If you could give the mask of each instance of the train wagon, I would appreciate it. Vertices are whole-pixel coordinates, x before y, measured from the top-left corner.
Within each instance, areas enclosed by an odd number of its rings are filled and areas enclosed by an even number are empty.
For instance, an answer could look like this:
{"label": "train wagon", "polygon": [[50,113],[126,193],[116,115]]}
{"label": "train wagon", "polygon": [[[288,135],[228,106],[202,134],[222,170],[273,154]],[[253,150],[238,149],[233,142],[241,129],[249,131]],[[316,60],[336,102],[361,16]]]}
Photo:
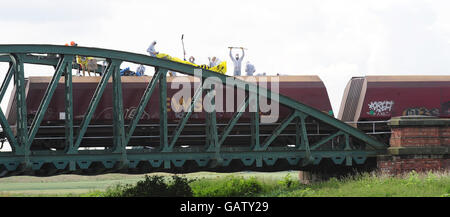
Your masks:
{"label": "train wagon", "polygon": [[[279,80],[279,93],[317,109],[333,116],[333,112],[325,86],[318,76],[254,76],[256,80]],[[65,100],[64,79],[62,78],[53,96],[31,148],[33,150],[63,149],[65,138]],[[80,147],[108,147],[113,145],[112,132],[113,108],[112,85],[110,80],[96,109]],[[133,136],[128,146],[152,148],[159,146],[159,104],[159,90],[158,85],[154,91]],[[73,77],[73,104],[75,137],[78,128],[84,117],[95,90],[102,77]],[[122,76],[123,105],[125,124],[126,126],[134,116],[142,96],[152,77],[148,76]],[[169,137],[183,117],[185,111],[173,105],[173,96],[179,92],[181,87],[179,83],[190,83],[191,95],[193,97],[196,85],[192,77],[186,76],[180,81],[172,77],[167,77],[167,100],[166,98]],[[206,114],[203,109],[202,112],[193,112],[176,145],[182,146],[205,145],[205,122]],[[27,77],[26,82],[26,91],[27,119],[30,126],[37,111],[48,85],[52,77]],[[250,132],[250,114],[247,109],[236,126],[227,138],[226,143],[234,145],[248,144]],[[286,108],[280,107],[278,122],[265,125],[260,128],[262,137],[270,135],[275,128],[292,112]],[[6,114],[8,122],[14,127],[16,123],[16,104],[12,95]],[[227,112],[225,107],[223,112],[216,112],[218,126],[226,126],[235,112]],[[187,107],[193,98],[183,99],[176,105]],[[228,98],[227,91],[224,84],[223,104],[226,108]],[[283,141],[283,135],[281,135],[277,143],[289,144],[296,144],[292,141]],[[296,132],[293,125],[284,130],[287,134]],[[237,111],[238,103],[237,98],[235,90],[234,111]],[[309,123],[311,131],[317,129],[315,123]],[[194,107],[201,109],[202,105],[201,99]],[[249,80],[248,77],[237,77],[237,79]],[[273,89],[269,83],[268,89]],[[15,95],[15,90],[11,93]]]}
{"label": "train wagon", "polygon": [[[389,129],[386,122],[393,117],[400,116],[422,115],[429,116],[434,116],[442,118],[450,118],[450,76],[367,76],[365,77],[355,77],[351,79],[345,89],[338,117],[342,121],[352,124],[367,133],[375,134],[379,133],[381,135]],[[384,140],[388,139],[385,135]]]}

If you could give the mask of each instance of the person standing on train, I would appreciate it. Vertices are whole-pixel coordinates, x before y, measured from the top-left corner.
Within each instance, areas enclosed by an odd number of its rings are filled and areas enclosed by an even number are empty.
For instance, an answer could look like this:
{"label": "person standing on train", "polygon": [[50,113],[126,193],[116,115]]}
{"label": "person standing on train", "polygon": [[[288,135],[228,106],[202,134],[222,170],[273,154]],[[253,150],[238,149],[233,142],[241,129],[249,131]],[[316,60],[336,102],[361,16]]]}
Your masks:
{"label": "person standing on train", "polygon": [[255,67],[254,65],[249,62],[251,61],[247,61],[246,63],[246,67],[245,71],[247,76],[253,76],[253,74],[254,74],[256,70],[255,71]]}
{"label": "person standing on train", "polygon": [[241,48],[242,52],[242,57],[239,57],[239,54],[236,54],[234,59],[233,55],[232,57],[232,49],[234,48],[230,48],[230,57],[232,60],[234,64],[234,76],[240,76],[241,74],[241,65],[243,58],[244,60],[245,55],[244,48]]}
{"label": "person standing on train", "polygon": [[160,53],[156,51],[155,48],[155,47],[157,43],[158,42],[154,41],[152,43],[147,50],[147,52],[148,52],[150,56],[154,57],[158,54]]}

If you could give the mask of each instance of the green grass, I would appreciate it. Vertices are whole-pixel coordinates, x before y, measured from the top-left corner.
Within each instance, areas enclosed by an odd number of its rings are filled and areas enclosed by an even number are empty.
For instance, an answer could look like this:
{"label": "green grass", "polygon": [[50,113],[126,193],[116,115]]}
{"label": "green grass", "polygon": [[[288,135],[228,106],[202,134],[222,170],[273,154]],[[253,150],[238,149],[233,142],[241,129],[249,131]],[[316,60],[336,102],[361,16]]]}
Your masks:
{"label": "green grass", "polygon": [[377,174],[365,174],[354,177],[349,177],[342,180],[332,179],[328,181],[309,185],[299,185],[291,188],[268,192],[262,195],[263,196],[296,197],[446,197],[450,196],[450,173],[435,173],[419,174],[412,172],[403,176],[395,177]]}
{"label": "green grass", "polygon": [[[298,171],[269,173],[245,172],[226,174],[205,172],[189,174],[183,176],[190,180],[189,184],[195,197],[237,197],[326,197],[450,197],[450,172],[418,174],[414,172],[401,176],[394,177],[381,174],[368,173],[357,176],[344,178],[340,180],[336,179],[307,185],[298,182]],[[30,196],[95,197],[121,195],[120,192],[124,190],[123,186],[135,186],[138,181],[144,180],[144,175],[132,175],[109,174],[98,176],[81,176],[67,175],[44,178],[19,176],[0,179],[0,196],[13,196],[26,197]],[[171,174],[157,173],[152,175],[163,176],[166,182],[170,182]]]}
{"label": "green grass", "polygon": [[[0,197],[31,197],[54,196],[62,197],[71,196],[99,196],[109,188],[112,188],[117,185],[135,184],[139,181],[144,179],[145,174],[140,175],[120,174],[105,174],[103,175],[91,176],[69,175],[61,175],[49,177],[16,176],[12,177],[0,178]],[[281,178],[290,173],[297,177],[298,171],[293,171],[291,172],[259,173],[255,172],[222,173],[202,172],[187,174],[185,176],[190,179],[199,179],[203,178],[208,179],[220,179],[230,175],[248,178],[254,176],[261,180],[281,179]],[[153,173],[148,175],[161,175],[169,178],[172,174],[164,173]]]}

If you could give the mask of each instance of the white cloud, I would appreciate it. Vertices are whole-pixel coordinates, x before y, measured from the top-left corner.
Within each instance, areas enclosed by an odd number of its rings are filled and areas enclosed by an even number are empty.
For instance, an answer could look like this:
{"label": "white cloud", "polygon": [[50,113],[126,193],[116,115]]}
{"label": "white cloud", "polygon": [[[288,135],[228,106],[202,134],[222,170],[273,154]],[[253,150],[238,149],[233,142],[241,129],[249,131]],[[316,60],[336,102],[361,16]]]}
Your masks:
{"label": "white cloud", "polygon": [[230,63],[227,46],[243,46],[249,48],[246,56],[256,67],[258,71],[273,74],[309,75],[316,74],[322,78],[327,87],[335,112],[337,114],[345,85],[351,77],[380,74],[450,74],[450,43],[450,2],[442,0],[438,1],[423,0],[343,1],[286,1],[276,2],[268,0],[254,1],[174,1],[131,1],[23,1],[5,2],[0,10],[0,24],[4,33],[0,39],[0,43],[40,43],[63,44],[73,40],[84,46],[98,47],[144,53],[151,41],[158,40],[158,50],[182,58],[181,34],[185,34],[185,44],[188,55],[196,56],[196,61],[206,63],[208,56],[215,56]]}

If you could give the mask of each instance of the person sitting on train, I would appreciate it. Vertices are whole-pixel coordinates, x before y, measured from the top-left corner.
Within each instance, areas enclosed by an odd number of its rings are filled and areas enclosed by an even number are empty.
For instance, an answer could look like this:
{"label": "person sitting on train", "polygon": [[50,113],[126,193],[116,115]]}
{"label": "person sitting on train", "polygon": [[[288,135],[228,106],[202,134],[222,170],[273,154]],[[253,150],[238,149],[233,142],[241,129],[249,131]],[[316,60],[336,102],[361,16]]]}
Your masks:
{"label": "person sitting on train", "polygon": [[[87,69],[89,60],[90,60],[90,58],[82,56],[77,56],[77,62],[80,66],[82,70],[83,74],[84,77],[85,75],[85,73]],[[89,76],[90,76],[90,72],[88,71]],[[79,76],[79,73],[78,74]]]}
{"label": "person sitting on train", "polygon": [[143,65],[139,65],[137,69],[136,70],[136,76],[144,76],[145,68]]}
{"label": "person sitting on train", "polygon": [[169,70],[168,72],[171,77],[173,77],[177,76],[177,73],[175,71],[171,71]]}
{"label": "person sitting on train", "polygon": [[214,56],[212,58],[208,57],[209,61],[209,67],[211,68],[217,66],[220,62],[219,58],[218,58]]}
{"label": "person sitting on train", "polygon": [[155,57],[156,57],[157,53],[158,54],[160,53],[156,51],[155,48],[155,47],[157,43],[158,42],[154,41],[152,43],[147,50],[147,52],[148,52],[150,56]]}
{"label": "person sitting on train", "polygon": [[189,59],[189,62],[193,64],[195,64],[195,59],[192,55]]}
{"label": "person sitting on train", "polygon": [[96,72],[98,68],[97,60],[93,58],[88,57],[87,60],[88,58],[87,65],[87,71],[89,76],[91,76],[90,72],[91,70],[94,74],[94,76],[96,76]]}
{"label": "person sitting on train", "polygon": [[253,74],[254,74],[256,70],[255,71],[255,67],[254,65],[249,62],[251,61],[247,61],[246,64],[246,69],[245,69],[247,77],[248,76],[253,76]]}

